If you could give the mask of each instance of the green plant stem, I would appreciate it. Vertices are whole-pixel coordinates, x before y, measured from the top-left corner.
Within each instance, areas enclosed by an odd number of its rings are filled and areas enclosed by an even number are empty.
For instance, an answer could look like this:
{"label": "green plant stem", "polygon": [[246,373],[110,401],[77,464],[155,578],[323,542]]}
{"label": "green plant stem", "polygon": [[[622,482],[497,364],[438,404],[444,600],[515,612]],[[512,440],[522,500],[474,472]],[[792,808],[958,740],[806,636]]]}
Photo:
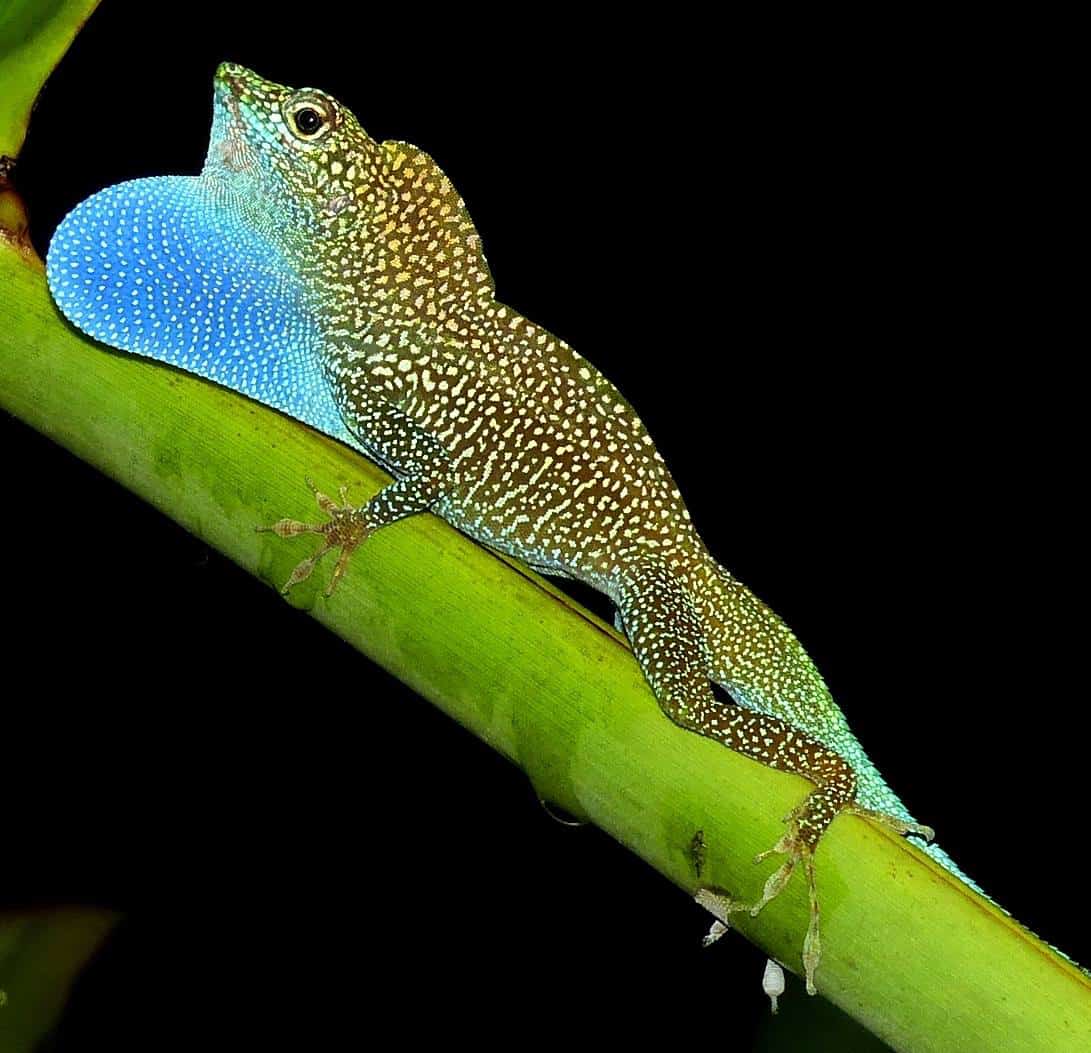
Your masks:
{"label": "green plant stem", "polygon": [[[380,532],[363,545],[335,596],[323,598],[324,573],[294,589],[291,600],[410,685],[525,770],[543,797],[602,827],[689,893],[702,882],[754,899],[772,862],[755,868],[752,857],[778,839],[781,818],[807,792],[804,780],[766,768],[674,726],[664,718],[621,637],[541,579],[478,546],[426,514]],[[0,405],[128,487],[262,580],[278,586],[301,555],[301,547],[253,530],[279,517],[312,518],[315,511],[304,476],[331,492],[344,482],[358,501],[377,491],[387,477],[354,452],[275,412],[191,376],[95,346],[62,323],[49,299],[40,265],[0,242]],[[1091,1049],[1091,986],[1084,975],[904,841],[853,816],[836,821],[820,846],[817,862],[824,911],[820,991],[898,1050]],[[766,952],[797,970],[807,910],[803,882],[796,881],[757,918],[739,918],[739,929]],[[707,847],[699,883],[690,846],[700,829]],[[605,929],[610,925],[610,889],[587,889],[603,906]]]}

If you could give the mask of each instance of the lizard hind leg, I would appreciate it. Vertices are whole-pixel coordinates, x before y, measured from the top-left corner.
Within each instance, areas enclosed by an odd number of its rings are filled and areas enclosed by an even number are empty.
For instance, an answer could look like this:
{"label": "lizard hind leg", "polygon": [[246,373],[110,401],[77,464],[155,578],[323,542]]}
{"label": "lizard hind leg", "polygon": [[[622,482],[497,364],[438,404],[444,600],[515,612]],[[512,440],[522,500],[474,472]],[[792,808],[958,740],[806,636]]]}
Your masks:
{"label": "lizard hind leg", "polygon": [[645,565],[626,578],[621,591],[620,610],[632,647],[665,714],[682,727],[713,739],[768,766],[800,774],[815,783],[815,788],[785,819],[787,830],[772,848],[758,857],[759,862],[775,854],[787,857],[766,881],[760,899],[753,904],[731,903],[727,913],[746,911],[754,916],[783,890],[796,870],[801,866],[807,878],[810,904],[809,923],[803,946],[803,965],[809,994],[815,992],[814,980],[821,953],[818,900],[813,851],[832,819],[855,799],[856,777],[850,765],[839,754],[783,720],[715,697],[708,675],[709,665],[703,622],[682,581],[664,565]]}

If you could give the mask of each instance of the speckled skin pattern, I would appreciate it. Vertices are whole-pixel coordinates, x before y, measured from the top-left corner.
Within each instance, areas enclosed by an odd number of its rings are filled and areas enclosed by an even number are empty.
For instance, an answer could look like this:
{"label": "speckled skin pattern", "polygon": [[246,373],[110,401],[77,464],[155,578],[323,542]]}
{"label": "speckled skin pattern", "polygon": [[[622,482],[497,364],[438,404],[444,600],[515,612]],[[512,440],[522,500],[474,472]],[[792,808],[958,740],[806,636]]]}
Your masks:
{"label": "speckled skin pattern", "polygon": [[[773,851],[787,854],[753,911],[773,897],[802,862],[811,881],[813,910],[803,960],[811,990],[820,949],[812,850],[839,811],[868,809],[903,832],[923,833],[871,765],[804,649],[778,617],[714,561],[694,529],[674,481],[636,413],[610,382],[570,346],[497,301],[481,241],[457,192],[429,155],[404,142],[374,142],[344,105],[316,89],[298,91],[263,80],[242,67],[225,65],[217,71],[211,144],[201,176],[143,179],[110,188],[82,203],[60,226],[50,247],[47,273],[54,298],[73,323],[107,344],[172,363],[264,401],[356,447],[385,467],[396,480],[359,510],[317,496],[330,521],[317,527],[283,519],[274,529],[284,538],[311,531],[325,539],[319,553],[297,566],[289,585],[307,576],[323,551],[342,549],[330,586],[343,574],[347,556],[369,533],[408,515],[429,509],[479,541],[551,574],[579,579],[609,595],[660,705],[672,721],[771,766],[798,773],[816,783]],[[960,873],[938,847],[927,847],[946,867]]]}

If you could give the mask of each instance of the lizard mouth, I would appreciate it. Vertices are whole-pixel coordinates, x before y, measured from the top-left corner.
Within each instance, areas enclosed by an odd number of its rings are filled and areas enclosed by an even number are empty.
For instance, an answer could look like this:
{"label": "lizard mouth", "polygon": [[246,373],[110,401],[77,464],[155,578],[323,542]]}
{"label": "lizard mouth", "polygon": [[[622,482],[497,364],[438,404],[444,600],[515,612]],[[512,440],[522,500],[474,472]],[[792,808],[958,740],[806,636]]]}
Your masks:
{"label": "lizard mouth", "polygon": [[244,67],[224,62],[217,69],[214,80],[214,116],[213,139],[217,141],[224,163],[234,171],[253,163],[253,152],[263,141],[279,148],[290,144],[283,130],[273,126],[265,114],[268,109],[277,105],[271,93],[263,92],[262,87],[266,82]]}

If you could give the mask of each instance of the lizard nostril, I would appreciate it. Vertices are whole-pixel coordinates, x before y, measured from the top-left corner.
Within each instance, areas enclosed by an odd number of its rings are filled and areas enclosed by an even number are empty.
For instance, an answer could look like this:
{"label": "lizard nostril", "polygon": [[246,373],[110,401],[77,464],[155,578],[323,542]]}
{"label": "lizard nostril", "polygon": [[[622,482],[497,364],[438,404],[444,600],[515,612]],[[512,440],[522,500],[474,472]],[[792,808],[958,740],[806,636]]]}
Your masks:
{"label": "lizard nostril", "polygon": [[225,62],[219,65],[214,76],[214,81],[218,84],[222,84],[233,90],[237,90],[243,87],[247,79],[249,72],[245,67],[234,63]]}

